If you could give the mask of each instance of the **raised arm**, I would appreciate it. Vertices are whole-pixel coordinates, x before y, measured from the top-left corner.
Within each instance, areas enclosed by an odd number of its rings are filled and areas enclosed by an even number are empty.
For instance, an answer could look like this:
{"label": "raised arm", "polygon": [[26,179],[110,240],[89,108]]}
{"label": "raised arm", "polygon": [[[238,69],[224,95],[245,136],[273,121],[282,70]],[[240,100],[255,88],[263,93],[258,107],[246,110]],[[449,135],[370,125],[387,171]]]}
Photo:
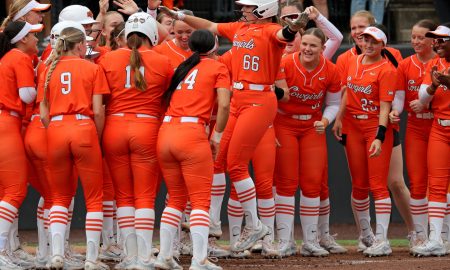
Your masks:
{"label": "raised arm", "polygon": [[196,29],[206,29],[213,33],[217,35],[219,35],[218,30],[217,23],[215,23],[205,19],[193,16],[187,15],[177,11],[171,10],[164,6],[160,6],[159,9],[162,13],[163,12],[168,15],[174,19],[183,21],[184,22],[190,26]]}

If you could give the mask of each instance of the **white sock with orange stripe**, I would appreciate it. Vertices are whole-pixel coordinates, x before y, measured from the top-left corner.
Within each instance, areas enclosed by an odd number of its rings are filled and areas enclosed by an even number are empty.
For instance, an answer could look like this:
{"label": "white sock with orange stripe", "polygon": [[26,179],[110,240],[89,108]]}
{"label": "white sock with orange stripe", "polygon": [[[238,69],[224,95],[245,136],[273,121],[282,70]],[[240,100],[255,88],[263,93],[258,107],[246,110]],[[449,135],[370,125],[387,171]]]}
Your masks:
{"label": "white sock with orange stripe", "polygon": [[135,226],[139,258],[145,261],[149,261],[150,260],[152,245],[152,241],[154,225],[155,214],[154,209],[146,208],[142,208],[140,209],[136,209],[135,214]]}
{"label": "white sock with orange stripe", "polygon": [[450,241],[450,193],[447,193],[447,201],[446,214],[444,218],[442,232],[441,231],[441,236],[443,240]]}
{"label": "white sock with orange stripe", "polygon": [[100,240],[103,224],[103,212],[87,212],[86,217],[86,223],[85,227],[86,233],[86,244],[87,242],[86,251],[86,261],[96,262],[99,254]]}
{"label": "white sock with orange stripe", "polygon": [[309,198],[301,194],[300,201],[300,218],[302,227],[303,235],[303,242],[310,241],[316,239],[317,235],[317,230],[319,214],[320,202],[320,197]]}
{"label": "white sock with orange stripe", "polygon": [[17,213],[11,226],[8,239],[10,251],[14,251],[18,249],[20,246],[20,242],[18,232],[19,213]]}
{"label": "white sock with orange stripe", "polygon": [[318,222],[319,234],[321,236],[328,236],[329,234],[329,223],[330,211],[330,207],[329,198],[320,201],[319,216]]}
{"label": "white sock with orange stripe", "polygon": [[13,206],[5,201],[1,201],[0,204],[0,251],[4,251],[6,249],[10,247],[8,246],[7,245],[8,241],[8,237],[10,229],[14,221],[14,219],[18,212],[18,209]]}
{"label": "white sock with orange stripe", "polygon": [[271,199],[258,199],[257,201],[258,207],[258,211],[261,222],[269,228],[269,231],[273,240],[275,239],[274,225],[275,219],[275,203],[274,198],[269,198]]}
{"label": "white sock with orange stripe", "polygon": [[50,225],[50,221],[49,217],[50,209],[44,209],[44,226],[46,241],[47,245],[46,254],[49,255],[50,255],[51,251],[50,246],[51,238]]}
{"label": "white sock with orange stripe", "polygon": [[446,211],[447,203],[438,202],[430,201],[428,205],[429,213],[430,234],[429,239],[437,241],[442,242],[441,234],[443,225],[443,221],[445,216]]}
{"label": "white sock with orange stripe", "polygon": [[410,201],[410,207],[416,233],[420,236],[421,236],[425,237],[422,239],[426,239],[428,236],[428,202],[427,198],[420,199],[418,200],[411,198]]}
{"label": "white sock with orange stripe", "polygon": [[103,201],[103,222],[102,233],[102,237],[103,247],[108,247],[115,243],[114,236],[114,222],[113,218],[114,208],[114,202],[112,201]]}
{"label": "white sock with orange stripe", "polygon": [[360,234],[363,238],[371,234],[372,232],[370,225],[370,214],[369,210],[370,206],[370,200],[368,196],[366,199],[360,200],[355,199],[352,195],[351,202],[354,207],[356,215],[356,219],[358,220],[360,229]]}
{"label": "white sock with orange stripe", "polygon": [[37,256],[41,258],[42,258],[47,256],[47,244],[48,246],[47,239],[47,235],[45,227],[44,206],[44,201],[43,197],[40,197],[40,199],[38,203],[37,214],[37,220],[38,240],[38,245]]}
{"label": "white sock with orange stripe", "polygon": [[68,209],[68,220],[65,233],[65,240],[66,245],[69,245],[70,233],[71,227],[71,223],[73,215],[74,203],[74,198],[72,198],[71,202]]}
{"label": "white sock with orange stripe", "polygon": [[49,213],[50,220],[51,240],[52,256],[58,255],[64,257],[65,237],[66,229],[68,221],[68,208],[61,206],[52,206]]}
{"label": "white sock with orange stripe", "polygon": [[205,211],[198,209],[193,209],[191,213],[190,225],[190,229],[191,237],[193,245],[193,258],[197,260],[198,262],[202,262],[207,256],[208,239],[209,231],[209,214]]}
{"label": "white sock with orange stripe", "polygon": [[239,181],[233,183],[237,193],[239,200],[244,211],[246,223],[246,227],[254,229],[258,226],[257,206],[255,187],[252,178],[246,178],[246,179]]}
{"label": "white sock with orange stripe", "polygon": [[295,196],[286,197],[288,196],[283,196],[276,194],[276,213],[277,235],[279,240],[289,241],[291,237],[291,233],[293,229],[294,220],[295,214]]}
{"label": "white sock with orange stripe", "polygon": [[391,210],[392,205],[390,197],[384,199],[375,201],[376,219],[377,224],[376,231],[376,238],[380,240],[387,240],[387,234],[389,225]]}
{"label": "white sock with orange stripe", "polygon": [[223,199],[226,188],[226,182],[225,173],[221,173],[217,174],[214,174],[212,185],[211,194],[211,199],[210,208],[209,212],[211,221],[213,224],[218,225],[220,224],[220,217]]}
{"label": "white sock with orange stripe", "polygon": [[119,229],[120,237],[120,242],[122,240],[125,253],[126,256],[130,258],[138,255],[137,246],[137,242],[135,228],[135,207],[117,207],[117,217]]}
{"label": "white sock with orange stripe", "polygon": [[160,255],[164,258],[169,258],[173,256],[173,250],[172,246],[182,217],[182,212],[176,209],[170,207],[166,207],[163,212],[161,219],[160,230]]}
{"label": "white sock with orange stripe", "polygon": [[236,201],[230,198],[229,197],[227,211],[228,217],[230,240],[230,246],[237,242],[240,236],[242,224],[244,213],[243,209],[239,201]]}
{"label": "white sock with orange stripe", "polygon": [[113,217],[113,231],[115,238],[116,243],[120,244],[119,245],[119,246],[123,246],[122,245],[120,237],[120,230],[118,225],[117,214],[117,208],[116,201],[113,201],[113,210],[114,208]]}

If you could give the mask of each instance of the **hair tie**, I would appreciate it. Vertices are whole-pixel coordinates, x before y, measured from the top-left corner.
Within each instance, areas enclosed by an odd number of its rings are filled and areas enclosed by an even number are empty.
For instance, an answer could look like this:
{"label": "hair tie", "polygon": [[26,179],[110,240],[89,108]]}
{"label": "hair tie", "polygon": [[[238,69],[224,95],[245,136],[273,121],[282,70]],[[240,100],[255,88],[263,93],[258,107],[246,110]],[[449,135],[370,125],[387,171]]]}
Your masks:
{"label": "hair tie", "polygon": [[66,51],[67,50],[65,38],[67,37],[65,36],[60,36],[59,38],[63,43],[63,51]]}

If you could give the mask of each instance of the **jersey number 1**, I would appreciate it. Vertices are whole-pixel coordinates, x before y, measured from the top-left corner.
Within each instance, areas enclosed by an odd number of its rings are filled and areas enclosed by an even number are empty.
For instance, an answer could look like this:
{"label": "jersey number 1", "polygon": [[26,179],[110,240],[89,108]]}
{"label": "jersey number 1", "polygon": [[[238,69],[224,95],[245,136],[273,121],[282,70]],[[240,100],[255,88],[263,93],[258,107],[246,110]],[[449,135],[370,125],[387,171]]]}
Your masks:
{"label": "jersey number 1", "polygon": [[[130,88],[131,86],[131,67],[129,64],[126,68],[126,81],[124,87],[126,88]],[[145,72],[145,67],[143,66],[142,65],[139,69],[140,73],[144,76]]]}

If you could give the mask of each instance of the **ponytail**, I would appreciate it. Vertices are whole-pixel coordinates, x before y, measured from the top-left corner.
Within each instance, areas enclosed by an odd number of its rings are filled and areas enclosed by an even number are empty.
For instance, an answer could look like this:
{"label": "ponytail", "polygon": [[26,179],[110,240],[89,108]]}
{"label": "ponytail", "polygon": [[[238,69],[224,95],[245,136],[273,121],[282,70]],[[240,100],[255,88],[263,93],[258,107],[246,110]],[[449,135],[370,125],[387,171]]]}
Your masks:
{"label": "ponytail", "polygon": [[386,57],[395,67],[396,68],[397,68],[399,63],[398,62],[391,52],[389,51],[385,48],[383,48],[381,52],[381,56],[384,57]]}
{"label": "ponytail", "polygon": [[178,86],[188,74],[192,68],[196,66],[200,61],[200,53],[195,51],[192,55],[181,64],[179,66],[176,70],[173,76],[170,84],[168,89],[167,90],[164,94],[163,98],[168,106],[170,103],[171,98],[174,92]]}
{"label": "ponytail", "polygon": [[129,35],[128,34],[127,45],[131,49],[130,64],[131,70],[135,71],[134,72],[134,83],[136,88],[141,91],[145,91],[147,88],[147,83],[143,75],[140,71],[142,60],[141,56],[138,50],[143,44],[143,39],[147,37],[139,33],[135,32]]}

